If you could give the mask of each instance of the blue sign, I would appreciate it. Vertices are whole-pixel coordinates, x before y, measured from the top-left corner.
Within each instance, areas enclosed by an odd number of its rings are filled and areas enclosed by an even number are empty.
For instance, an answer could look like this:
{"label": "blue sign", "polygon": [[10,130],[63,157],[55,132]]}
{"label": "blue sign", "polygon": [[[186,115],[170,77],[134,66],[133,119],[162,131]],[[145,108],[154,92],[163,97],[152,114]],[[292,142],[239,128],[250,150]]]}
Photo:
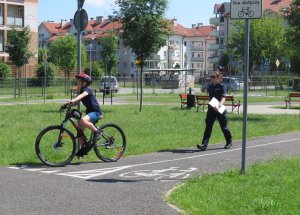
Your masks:
{"label": "blue sign", "polygon": [[267,59],[264,59],[263,65],[265,66],[269,66],[270,64],[270,60],[266,58]]}

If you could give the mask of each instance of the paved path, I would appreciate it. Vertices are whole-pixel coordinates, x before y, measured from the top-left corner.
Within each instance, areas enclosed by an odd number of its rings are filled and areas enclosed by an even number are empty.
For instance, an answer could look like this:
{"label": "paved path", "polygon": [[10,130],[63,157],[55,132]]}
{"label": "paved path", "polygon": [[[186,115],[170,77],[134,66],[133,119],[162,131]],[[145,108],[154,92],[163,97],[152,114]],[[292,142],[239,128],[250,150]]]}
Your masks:
{"label": "paved path", "polygon": [[[248,108],[247,111],[248,113],[259,114],[296,114],[300,115],[300,108],[299,110],[295,109],[285,109],[285,104],[282,102],[269,102],[271,103],[252,104],[248,104]],[[127,97],[116,97],[114,98],[113,99],[113,105],[131,104],[135,105],[139,105],[139,101],[129,101]],[[37,100],[35,101],[28,101],[28,103],[24,102],[0,102],[0,106],[7,105],[7,106],[12,105],[34,104],[42,104],[45,102],[42,100]],[[143,102],[144,105],[171,105],[180,107],[179,106],[179,102],[177,103],[152,102]],[[52,100],[46,100],[45,104],[46,103],[58,103],[62,104],[68,101],[68,99],[56,99]],[[111,102],[110,98],[106,98],[104,104],[105,105],[109,105],[112,103]],[[100,105],[103,105],[102,101],[103,100],[98,98]],[[240,110],[241,113],[243,110],[243,105],[241,105]],[[283,108],[278,108],[281,107]]]}
{"label": "paved path", "polygon": [[[241,163],[241,142],[236,142],[230,150],[223,149],[223,145],[209,145],[208,150],[204,152],[199,151],[194,148],[165,150],[155,153],[139,156],[128,157],[114,163],[104,163],[100,162],[76,164],[61,168],[50,168],[43,166],[32,166],[22,165],[6,167],[0,167],[0,190],[0,214],[11,215],[19,214],[30,215],[50,214],[51,215],[62,214],[66,215],[83,214],[95,215],[102,214],[158,215],[173,215],[179,213],[164,201],[166,193],[176,185],[192,175],[199,175],[224,171],[234,168],[240,169]],[[247,140],[247,165],[268,160],[276,157],[280,157],[300,155],[300,132],[291,133]]]}

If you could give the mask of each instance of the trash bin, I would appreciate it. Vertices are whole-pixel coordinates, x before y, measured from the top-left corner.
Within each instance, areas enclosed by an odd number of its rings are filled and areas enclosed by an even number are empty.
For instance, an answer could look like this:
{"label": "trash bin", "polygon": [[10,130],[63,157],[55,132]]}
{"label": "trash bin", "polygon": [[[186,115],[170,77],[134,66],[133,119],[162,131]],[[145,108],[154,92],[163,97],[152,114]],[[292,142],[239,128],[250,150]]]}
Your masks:
{"label": "trash bin", "polygon": [[187,106],[188,108],[195,107],[195,96],[192,92],[192,90],[193,89],[189,88],[189,94],[187,96]]}
{"label": "trash bin", "polygon": [[110,93],[110,88],[109,87],[105,87],[105,95],[109,95]]}

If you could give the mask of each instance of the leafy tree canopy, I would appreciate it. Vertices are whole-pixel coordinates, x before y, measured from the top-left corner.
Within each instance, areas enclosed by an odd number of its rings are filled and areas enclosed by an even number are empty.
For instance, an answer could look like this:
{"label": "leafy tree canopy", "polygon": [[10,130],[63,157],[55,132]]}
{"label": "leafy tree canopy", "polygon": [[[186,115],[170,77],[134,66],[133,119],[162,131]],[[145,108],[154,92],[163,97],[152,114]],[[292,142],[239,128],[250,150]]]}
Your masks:
{"label": "leafy tree canopy", "polygon": [[8,32],[7,43],[6,47],[10,57],[10,59],[15,66],[20,67],[24,65],[24,59],[27,58],[31,57],[32,53],[29,50],[29,45],[31,38],[30,34],[30,30],[26,27],[24,28],[19,30],[13,29],[9,31]]}
{"label": "leafy tree canopy", "polygon": [[100,55],[104,62],[107,60],[107,56],[109,60],[107,62],[107,68],[108,72],[111,72],[113,67],[115,67],[117,60],[117,50],[118,40],[117,36],[113,33],[112,34],[106,37],[101,38],[100,41],[101,46]]}
{"label": "leafy tree canopy", "polygon": [[[268,14],[264,13],[264,18],[255,20],[251,20],[250,43],[250,69],[254,65],[261,65],[261,64],[265,58],[271,59],[272,66],[274,67],[276,59],[280,59],[284,58],[288,56],[287,49],[286,27],[284,17],[272,14]],[[242,60],[244,55],[244,47],[245,25],[245,20],[237,20],[233,22],[233,26],[231,29],[231,35],[230,33],[228,48],[229,46],[229,52],[233,54],[236,59]]]}
{"label": "leafy tree canopy", "polygon": [[137,56],[143,60],[151,56],[151,54],[158,52],[161,47],[165,45],[168,26],[168,22],[163,18],[168,5],[168,0],[117,0],[116,3],[120,9],[117,13],[115,10],[115,13],[121,22],[123,27],[122,37],[124,41],[125,46],[130,47],[135,52]]}

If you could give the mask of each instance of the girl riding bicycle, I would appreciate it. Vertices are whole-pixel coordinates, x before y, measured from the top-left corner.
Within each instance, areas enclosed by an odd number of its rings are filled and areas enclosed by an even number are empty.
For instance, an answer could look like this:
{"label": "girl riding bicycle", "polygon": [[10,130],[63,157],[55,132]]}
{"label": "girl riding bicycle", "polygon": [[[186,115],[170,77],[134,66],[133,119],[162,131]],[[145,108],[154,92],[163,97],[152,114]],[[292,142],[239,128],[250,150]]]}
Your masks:
{"label": "girl riding bicycle", "polygon": [[[79,126],[83,132],[84,131],[86,127],[87,128],[94,132],[93,139],[93,144],[95,144],[97,140],[101,135],[101,131],[97,129],[93,123],[94,123],[99,120],[102,116],[102,111],[98,102],[95,95],[93,93],[89,86],[90,85],[92,81],[91,77],[86,74],[81,73],[81,74],[75,76],[77,80],[77,90],[79,90],[80,94],[75,98],[69,101],[68,104],[70,107],[75,106],[80,103],[80,100],[86,108],[86,115],[80,119],[79,124]],[[81,142],[81,149],[77,152],[76,156],[81,156],[86,155],[91,148],[91,147],[86,146],[82,146],[83,141],[80,137],[79,140],[80,144]]]}

